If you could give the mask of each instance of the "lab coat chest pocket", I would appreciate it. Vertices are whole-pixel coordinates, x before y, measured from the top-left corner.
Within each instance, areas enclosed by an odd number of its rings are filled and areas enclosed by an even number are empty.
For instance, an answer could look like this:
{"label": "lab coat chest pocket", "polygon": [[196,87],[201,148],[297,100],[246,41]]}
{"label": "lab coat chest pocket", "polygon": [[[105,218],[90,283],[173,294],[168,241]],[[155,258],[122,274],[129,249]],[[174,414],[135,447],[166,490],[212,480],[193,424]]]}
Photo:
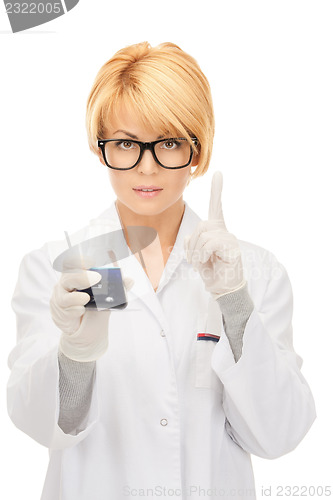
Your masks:
{"label": "lab coat chest pocket", "polygon": [[222,384],[213,370],[211,366],[211,360],[213,352],[220,338],[222,330],[222,316],[217,303],[211,299],[206,310],[199,313],[197,323],[197,333],[195,350],[195,362],[196,366],[195,373],[195,387],[215,389],[214,390],[222,393]]}

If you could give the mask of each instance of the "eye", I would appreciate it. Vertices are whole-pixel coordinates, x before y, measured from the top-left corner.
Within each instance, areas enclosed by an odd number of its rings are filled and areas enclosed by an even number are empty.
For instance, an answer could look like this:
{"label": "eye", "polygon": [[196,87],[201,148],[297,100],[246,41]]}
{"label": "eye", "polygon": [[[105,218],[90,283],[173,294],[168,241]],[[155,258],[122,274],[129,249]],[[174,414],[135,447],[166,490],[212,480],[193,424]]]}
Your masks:
{"label": "eye", "polygon": [[178,147],[179,147],[180,143],[177,141],[172,139],[168,139],[161,143],[161,146],[162,148],[170,150],[175,149]]}
{"label": "eye", "polygon": [[129,150],[134,148],[138,146],[137,145],[131,141],[125,140],[121,140],[123,141],[118,141],[115,143],[117,147],[123,150]]}

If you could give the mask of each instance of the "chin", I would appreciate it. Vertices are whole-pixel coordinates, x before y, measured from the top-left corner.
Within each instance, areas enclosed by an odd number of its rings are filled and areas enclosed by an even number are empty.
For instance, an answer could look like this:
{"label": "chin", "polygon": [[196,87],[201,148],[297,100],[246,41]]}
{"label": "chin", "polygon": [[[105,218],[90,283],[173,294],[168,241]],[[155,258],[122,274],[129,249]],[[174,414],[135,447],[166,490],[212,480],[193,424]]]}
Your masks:
{"label": "chin", "polygon": [[132,200],[126,202],[120,199],[120,202],[126,206],[130,210],[134,213],[141,216],[156,216],[162,213],[175,204],[177,200],[174,200],[167,204],[165,202],[161,204],[161,200],[135,200],[135,202]]}
{"label": "chin", "polygon": [[141,203],[143,204],[137,204],[128,207],[135,213],[139,215],[154,216],[164,212],[168,207],[169,206],[162,206],[159,204],[153,204],[151,203],[147,204]]}

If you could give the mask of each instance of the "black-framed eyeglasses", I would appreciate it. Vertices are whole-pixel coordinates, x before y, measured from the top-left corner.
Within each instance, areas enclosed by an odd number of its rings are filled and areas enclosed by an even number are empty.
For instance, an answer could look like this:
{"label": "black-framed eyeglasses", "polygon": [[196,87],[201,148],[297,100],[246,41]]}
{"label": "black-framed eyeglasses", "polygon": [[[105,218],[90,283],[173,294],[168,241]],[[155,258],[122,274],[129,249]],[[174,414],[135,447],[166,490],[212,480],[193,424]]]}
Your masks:
{"label": "black-framed eyeglasses", "polygon": [[[145,142],[129,139],[116,139],[98,140],[98,147],[101,149],[105,163],[110,168],[120,170],[128,170],[134,168],[141,161],[143,154],[146,149],[150,150],[156,163],[162,167],[168,169],[179,169],[188,166],[191,162],[193,157],[194,151],[193,147],[187,139],[182,137],[178,138],[170,138],[149,142]],[[198,146],[198,139],[195,137],[191,138],[194,145]]]}

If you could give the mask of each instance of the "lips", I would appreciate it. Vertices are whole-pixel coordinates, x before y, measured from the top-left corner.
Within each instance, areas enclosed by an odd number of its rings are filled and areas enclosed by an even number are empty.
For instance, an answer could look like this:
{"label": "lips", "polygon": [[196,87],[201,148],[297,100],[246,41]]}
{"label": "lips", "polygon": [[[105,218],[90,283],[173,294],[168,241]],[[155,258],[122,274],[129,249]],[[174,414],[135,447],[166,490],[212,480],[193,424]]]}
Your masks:
{"label": "lips", "polygon": [[148,200],[159,196],[163,189],[157,186],[151,185],[149,186],[141,185],[134,188],[133,189],[135,195],[142,199]]}
{"label": "lips", "polygon": [[157,186],[151,185],[149,186],[141,185],[133,188],[136,191],[150,192],[159,191],[163,189],[163,188]]}

